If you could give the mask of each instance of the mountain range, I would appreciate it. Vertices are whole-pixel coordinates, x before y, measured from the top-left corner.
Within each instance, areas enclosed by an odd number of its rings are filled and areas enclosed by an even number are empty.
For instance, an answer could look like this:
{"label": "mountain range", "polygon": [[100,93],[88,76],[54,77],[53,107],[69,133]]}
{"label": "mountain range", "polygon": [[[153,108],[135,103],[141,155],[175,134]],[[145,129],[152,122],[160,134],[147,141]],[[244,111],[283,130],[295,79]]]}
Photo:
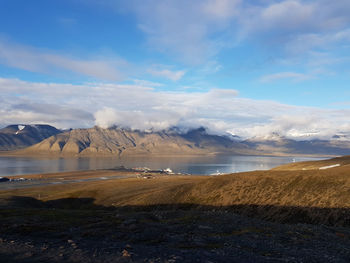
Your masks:
{"label": "mountain range", "polygon": [[283,154],[317,155],[327,155],[331,156],[340,155],[346,155],[350,154],[350,140],[347,140],[343,137],[334,136],[329,140],[322,140],[318,139],[298,141],[281,136],[275,133],[269,136],[251,138],[242,142],[250,148],[257,150],[260,154],[267,153],[278,154],[285,155]]}
{"label": "mountain range", "polygon": [[213,135],[209,135],[204,128],[195,129],[184,133],[180,133],[176,129],[172,129],[155,132],[147,132],[143,131],[126,129],[115,127],[104,129],[96,126],[89,129],[76,129],[57,134],[46,139],[37,144],[20,151],[21,154],[29,154],[34,153],[68,155],[83,155],[87,156],[96,155],[115,155],[119,156],[124,155],[204,155],[216,153],[246,154],[251,151],[246,145],[223,136]]}
{"label": "mountain range", "polygon": [[43,125],[39,124],[35,125],[29,125],[20,124],[16,125],[10,125],[4,128],[0,129],[0,151],[16,150],[30,146],[39,142],[49,137],[57,134],[61,132],[61,131],[52,126],[48,125]]}
{"label": "mountain range", "polygon": [[330,156],[350,154],[350,141],[343,137],[335,136],[330,140],[310,140],[298,141],[275,134],[270,136],[258,137],[242,140],[238,137],[209,134],[205,128],[192,129],[185,132],[175,128],[159,131],[144,131],[121,128],[116,126],[105,129],[97,126],[86,129],[75,129],[62,131],[48,125],[11,125],[0,130],[0,150],[4,151],[17,150],[9,152],[13,154],[30,155],[88,156],[138,156],[155,155],[159,156],[170,155],[197,155],[220,154],[253,155],[321,155]]}

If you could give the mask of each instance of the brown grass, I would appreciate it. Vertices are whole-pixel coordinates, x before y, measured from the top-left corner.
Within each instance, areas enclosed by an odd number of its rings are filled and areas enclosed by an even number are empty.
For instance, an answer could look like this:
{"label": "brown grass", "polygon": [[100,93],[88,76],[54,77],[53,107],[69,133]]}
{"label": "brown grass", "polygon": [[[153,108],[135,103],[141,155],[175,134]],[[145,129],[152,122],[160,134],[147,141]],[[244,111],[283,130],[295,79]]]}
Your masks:
{"label": "brown grass", "polygon": [[[282,221],[293,216],[306,217],[312,222],[327,222],[334,220],[340,224],[347,224],[350,219],[350,169],[348,165],[325,170],[259,171],[225,175],[215,177],[201,176],[165,176],[152,179],[143,179],[135,178],[88,182],[21,189],[1,191],[0,198],[7,198],[13,196],[24,196],[33,197],[44,201],[65,198],[93,198],[97,205],[120,207],[125,206],[189,205],[236,209],[241,213],[251,215],[257,215],[267,219],[274,219]],[[96,171],[96,176],[100,172]]]}
{"label": "brown grass", "polygon": [[350,208],[350,177],[348,168],[341,167],[327,170],[303,171],[262,171],[224,175],[215,177],[195,176],[167,176],[150,179],[131,178],[127,179],[117,179],[69,184],[38,187],[10,190],[4,190],[0,192],[0,197],[17,196],[29,196],[37,198],[40,194],[41,200],[49,200],[61,198],[78,198],[85,197],[94,198],[97,204],[108,206],[173,204],[180,203],[192,203],[198,205],[207,205],[224,206],[248,204],[255,205],[300,206],[326,208]]}
{"label": "brown grass", "polygon": [[203,205],[225,206],[242,204],[292,206],[304,206],[338,208],[350,207],[350,182],[349,169],[341,168],[335,168],[330,170],[302,171],[264,171],[234,174],[215,177],[169,176],[152,179],[141,179],[137,178],[87,182],[12,190],[5,190],[0,192],[0,197],[19,195],[37,197],[40,193],[41,199],[46,200],[70,197],[87,197],[94,198],[97,204],[106,205],[142,205],[188,203]]}
{"label": "brown grass", "polygon": [[307,161],[303,162],[291,163],[279,166],[271,170],[281,170],[279,171],[285,170],[289,170],[287,171],[294,170],[317,170],[321,167],[332,165],[339,164],[342,166],[349,166],[349,170],[350,168],[350,156],[342,156],[344,157],[339,157],[325,160],[317,161]]}

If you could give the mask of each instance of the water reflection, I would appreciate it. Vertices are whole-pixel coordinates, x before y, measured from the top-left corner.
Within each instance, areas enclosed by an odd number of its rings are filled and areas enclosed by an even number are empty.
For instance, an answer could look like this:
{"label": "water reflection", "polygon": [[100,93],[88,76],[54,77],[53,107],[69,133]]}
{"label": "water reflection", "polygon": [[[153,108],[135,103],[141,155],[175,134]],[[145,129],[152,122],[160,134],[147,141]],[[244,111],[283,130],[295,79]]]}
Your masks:
{"label": "water reflection", "polygon": [[144,157],[116,158],[42,158],[16,157],[0,157],[0,176],[19,175],[23,174],[46,173],[81,170],[100,169],[107,169],[116,167],[122,165],[126,167],[148,167],[152,169],[164,169],[169,167],[175,172],[194,174],[202,174],[225,173],[239,172],[257,170],[267,170],[282,164],[301,161],[323,159],[321,158],[291,157],[250,156],[207,156],[205,157],[158,157],[148,158]]}

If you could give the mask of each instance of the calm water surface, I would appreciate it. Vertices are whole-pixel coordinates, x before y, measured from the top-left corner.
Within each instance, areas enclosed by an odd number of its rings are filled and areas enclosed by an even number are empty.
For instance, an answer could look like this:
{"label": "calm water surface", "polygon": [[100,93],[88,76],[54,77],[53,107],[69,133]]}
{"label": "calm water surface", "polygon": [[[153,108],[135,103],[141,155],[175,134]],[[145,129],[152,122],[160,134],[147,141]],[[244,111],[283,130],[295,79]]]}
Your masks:
{"label": "calm water surface", "polygon": [[323,158],[289,157],[251,156],[212,156],[210,157],[196,157],[186,158],[182,157],[166,158],[123,158],[119,159],[115,158],[43,158],[13,157],[0,157],[0,176],[19,175],[27,174],[46,173],[81,170],[100,169],[105,169],[114,168],[123,165],[130,168],[139,167],[148,167],[152,169],[164,169],[169,167],[175,172],[194,174],[205,174],[241,172],[245,171],[262,170],[266,170],[286,163],[311,160],[318,160]]}

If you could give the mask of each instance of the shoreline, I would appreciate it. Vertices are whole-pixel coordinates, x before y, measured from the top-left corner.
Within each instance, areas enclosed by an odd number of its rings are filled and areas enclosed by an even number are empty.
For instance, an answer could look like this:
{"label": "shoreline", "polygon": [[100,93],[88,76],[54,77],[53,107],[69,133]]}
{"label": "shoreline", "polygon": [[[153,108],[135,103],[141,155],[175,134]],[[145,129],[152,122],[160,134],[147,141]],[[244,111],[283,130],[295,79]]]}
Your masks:
{"label": "shoreline", "polygon": [[5,178],[10,180],[8,181],[0,182],[0,190],[10,190],[57,185],[80,183],[91,183],[101,181],[125,179],[135,178],[144,180],[146,179],[167,178],[180,178],[184,177],[188,178],[199,177],[204,177],[208,178],[216,175],[193,174],[173,173],[168,173],[163,170],[138,170],[134,168],[112,168],[110,169],[99,169],[85,170],[67,171],[48,173],[38,173],[0,177],[1,179]]}
{"label": "shoreline", "polygon": [[[146,169],[149,171],[180,174],[187,175],[201,175],[205,176],[235,173],[273,169],[281,165],[293,163],[295,157],[299,162],[323,160],[328,159],[328,157],[282,156],[268,156],[222,155],[214,157],[212,156],[194,156],[190,157],[178,156],[174,158],[170,158],[166,156],[142,158],[138,157],[123,158],[85,157],[61,157],[43,156],[39,158],[32,156],[28,157],[8,156],[0,156],[0,161],[3,168],[3,173],[0,172],[0,177],[12,177],[17,178],[30,176],[36,174],[75,173],[73,172],[82,173],[88,171],[109,170],[129,172],[146,172],[141,169]],[[11,170],[7,164],[8,161],[12,163]],[[165,171],[171,168],[175,171]]]}
{"label": "shoreline", "polygon": [[313,154],[291,153],[282,153],[278,152],[274,153],[248,153],[226,152],[220,152],[198,153],[194,154],[174,153],[170,154],[158,153],[136,154],[121,154],[107,153],[75,154],[67,154],[47,152],[42,153],[22,152],[16,152],[22,150],[16,150],[14,151],[0,151],[0,157],[15,157],[38,158],[102,158],[114,158],[118,159],[129,158],[196,158],[218,156],[239,156],[272,157],[299,157],[332,158],[341,156],[342,155],[322,154]]}

